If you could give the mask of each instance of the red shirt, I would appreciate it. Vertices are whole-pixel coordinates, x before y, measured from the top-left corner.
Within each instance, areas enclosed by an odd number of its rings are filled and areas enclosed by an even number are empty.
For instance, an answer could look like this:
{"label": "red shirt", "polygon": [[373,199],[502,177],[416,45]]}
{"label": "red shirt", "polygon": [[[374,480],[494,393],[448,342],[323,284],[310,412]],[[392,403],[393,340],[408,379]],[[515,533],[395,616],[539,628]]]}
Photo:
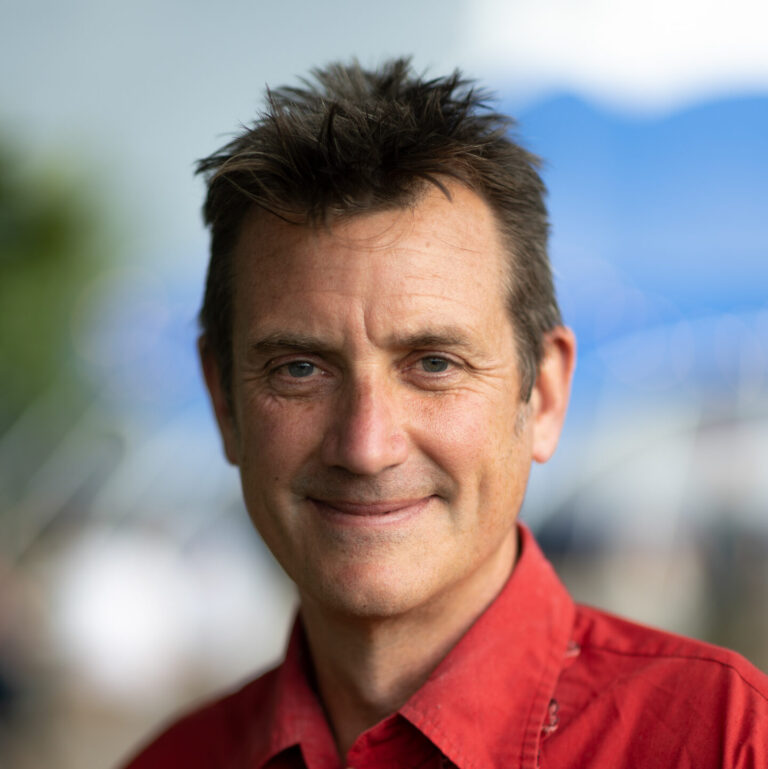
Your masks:
{"label": "red shirt", "polygon": [[323,710],[311,685],[311,666],[298,622],[282,665],[235,692],[176,722],[128,765],[127,769],[343,769],[396,769],[403,767],[478,769],[590,768],[697,769],[768,767],[768,678],[734,652],[634,624],[591,608],[575,605],[526,528],[521,527],[521,555],[504,590],[435,670],[423,687],[397,712],[361,735],[341,764]]}

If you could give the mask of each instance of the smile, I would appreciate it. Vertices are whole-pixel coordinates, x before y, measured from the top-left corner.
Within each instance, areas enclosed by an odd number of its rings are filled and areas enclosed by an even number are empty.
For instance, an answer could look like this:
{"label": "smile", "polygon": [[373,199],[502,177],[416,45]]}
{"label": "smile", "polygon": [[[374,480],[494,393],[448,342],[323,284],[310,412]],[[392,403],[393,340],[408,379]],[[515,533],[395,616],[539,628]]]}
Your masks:
{"label": "smile", "polygon": [[318,512],[325,516],[352,523],[358,520],[362,523],[386,519],[388,521],[400,520],[420,512],[431,501],[432,495],[419,498],[383,501],[370,503],[336,500],[323,500],[310,498],[309,500]]}

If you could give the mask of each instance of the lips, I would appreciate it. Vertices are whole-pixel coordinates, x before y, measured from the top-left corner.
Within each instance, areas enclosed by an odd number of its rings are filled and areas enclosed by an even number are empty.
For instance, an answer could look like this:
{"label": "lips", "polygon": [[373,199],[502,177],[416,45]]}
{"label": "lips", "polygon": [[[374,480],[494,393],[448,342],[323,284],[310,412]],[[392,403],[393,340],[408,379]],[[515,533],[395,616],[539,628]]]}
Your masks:
{"label": "lips", "polygon": [[363,517],[384,516],[409,509],[428,501],[431,497],[419,497],[419,498],[392,500],[369,503],[335,500],[312,499],[311,501],[320,508],[352,516]]}

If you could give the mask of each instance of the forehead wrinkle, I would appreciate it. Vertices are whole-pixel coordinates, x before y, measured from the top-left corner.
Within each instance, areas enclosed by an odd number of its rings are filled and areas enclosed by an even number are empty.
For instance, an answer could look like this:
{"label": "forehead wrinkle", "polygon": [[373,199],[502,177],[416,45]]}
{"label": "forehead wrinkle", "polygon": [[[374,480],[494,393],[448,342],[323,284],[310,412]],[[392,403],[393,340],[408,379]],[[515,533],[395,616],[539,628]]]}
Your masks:
{"label": "forehead wrinkle", "polygon": [[[465,232],[458,235],[456,239],[449,239],[443,231],[436,229],[432,234],[436,242],[445,246],[448,250],[477,255],[479,256],[485,253],[486,249],[484,244],[479,244],[476,232],[476,228],[467,227]],[[495,242],[489,245],[496,246]]]}
{"label": "forehead wrinkle", "polygon": [[[479,292],[471,301],[465,296],[456,296],[446,291],[441,292],[433,291],[424,291],[410,290],[386,294],[382,295],[391,299],[393,308],[397,306],[398,300],[409,299],[424,300],[424,314],[429,314],[431,310],[431,302],[436,299],[442,305],[449,303],[453,305],[458,305],[461,309],[473,308],[473,316],[479,319],[484,313],[485,307],[488,302],[493,300],[494,295],[499,301],[499,307],[503,310],[506,318],[506,312],[504,302],[504,287],[500,285],[488,291]],[[462,313],[462,317],[472,319],[466,313]],[[444,313],[447,308],[443,308]]]}

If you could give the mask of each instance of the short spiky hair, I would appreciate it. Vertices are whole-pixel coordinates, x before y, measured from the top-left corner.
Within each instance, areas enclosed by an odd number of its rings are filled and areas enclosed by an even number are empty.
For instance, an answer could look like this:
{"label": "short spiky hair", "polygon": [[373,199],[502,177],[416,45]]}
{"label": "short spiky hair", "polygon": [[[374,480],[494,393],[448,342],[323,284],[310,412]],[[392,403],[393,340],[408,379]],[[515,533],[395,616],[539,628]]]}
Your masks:
{"label": "short spiky hair", "polygon": [[245,215],[253,205],[298,225],[313,226],[333,219],[412,205],[430,183],[449,195],[444,182],[454,179],[480,195],[492,208],[509,252],[508,304],[518,341],[523,399],[528,400],[541,357],[543,334],[561,323],[547,253],[548,220],[544,201],[545,187],[538,173],[539,159],[508,138],[515,121],[488,108],[485,94],[477,89],[457,71],[450,76],[428,80],[413,73],[409,59],[396,59],[375,70],[365,70],[356,62],[312,70],[314,81],[304,80],[301,88],[287,87],[267,91],[266,108],[253,125],[217,152],[197,163],[197,172],[204,175],[209,186],[203,212],[211,233],[211,257],[200,319],[206,343],[217,358],[225,393],[231,394],[233,300],[233,250]]}

